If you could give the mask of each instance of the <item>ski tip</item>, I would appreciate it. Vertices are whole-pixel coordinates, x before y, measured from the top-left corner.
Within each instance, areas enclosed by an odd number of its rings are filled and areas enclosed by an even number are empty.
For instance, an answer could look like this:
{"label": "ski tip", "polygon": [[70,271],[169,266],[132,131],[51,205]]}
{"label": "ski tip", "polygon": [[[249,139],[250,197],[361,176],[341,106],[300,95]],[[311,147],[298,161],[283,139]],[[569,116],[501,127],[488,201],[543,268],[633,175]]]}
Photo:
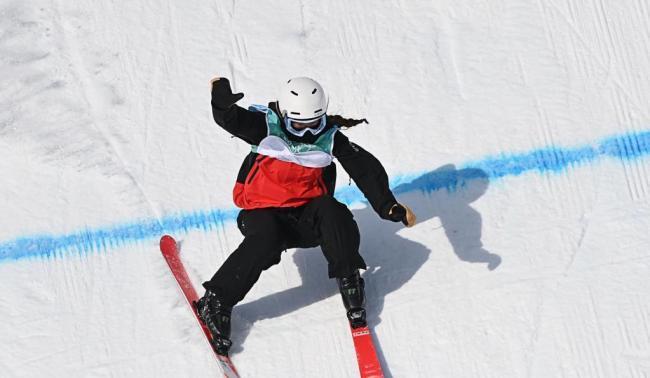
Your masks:
{"label": "ski tip", "polygon": [[162,244],[164,243],[168,243],[172,242],[175,243],[175,241],[173,237],[169,235],[163,235],[160,240],[161,245]]}
{"label": "ski tip", "polygon": [[176,248],[176,240],[170,236],[168,235],[163,235],[163,236],[160,240],[160,248],[163,252],[167,250],[175,250]]}

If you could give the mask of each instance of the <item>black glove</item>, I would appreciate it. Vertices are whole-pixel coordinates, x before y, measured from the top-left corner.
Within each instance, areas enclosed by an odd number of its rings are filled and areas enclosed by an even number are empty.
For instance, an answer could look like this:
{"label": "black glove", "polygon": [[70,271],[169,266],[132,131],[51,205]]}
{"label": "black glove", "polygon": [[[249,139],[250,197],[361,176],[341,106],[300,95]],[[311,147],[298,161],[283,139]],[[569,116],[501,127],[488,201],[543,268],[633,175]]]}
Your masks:
{"label": "black glove", "polygon": [[395,222],[400,222],[400,221],[404,222],[406,215],[406,209],[400,204],[396,204],[391,207],[389,214],[389,219]]}
{"label": "black glove", "polygon": [[220,110],[227,110],[235,104],[235,103],[245,96],[243,93],[239,93],[233,94],[230,85],[228,78],[221,78],[212,82],[212,98],[211,102],[212,106]]}
{"label": "black glove", "polygon": [[408,227],[412,227],[416,222],[416,218],[414,213],[407,207],[399,203],[395,203],[390,209],[388,215],[389,219],[395,222],[401,222]]}

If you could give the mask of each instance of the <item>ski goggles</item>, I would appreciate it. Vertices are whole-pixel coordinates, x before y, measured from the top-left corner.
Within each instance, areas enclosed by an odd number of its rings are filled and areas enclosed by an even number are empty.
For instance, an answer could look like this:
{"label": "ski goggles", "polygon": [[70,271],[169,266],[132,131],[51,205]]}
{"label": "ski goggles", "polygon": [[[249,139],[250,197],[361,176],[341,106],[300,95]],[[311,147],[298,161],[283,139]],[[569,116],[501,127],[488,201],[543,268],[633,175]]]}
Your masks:
{"label": "ski goggles", "polygon": [[313,135],[317,135],[325,128],[326,124],[326,114],[315,119],[309,120],[296,120],[285,116],[284,120],[287,130],[292,134],[296,136],[300,137],[304,136],[308,131]]}

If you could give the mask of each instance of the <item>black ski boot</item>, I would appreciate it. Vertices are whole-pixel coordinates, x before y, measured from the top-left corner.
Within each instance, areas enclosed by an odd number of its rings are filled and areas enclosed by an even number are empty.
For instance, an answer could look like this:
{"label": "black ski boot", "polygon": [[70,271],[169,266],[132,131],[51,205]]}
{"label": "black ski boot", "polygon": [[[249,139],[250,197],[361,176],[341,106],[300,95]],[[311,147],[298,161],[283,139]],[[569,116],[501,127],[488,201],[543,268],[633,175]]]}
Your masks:
{"label": "black ski boot", "polygon": [[366,318],[365,303],[364,280],[360,276],[359,272],[355,271],[352,275],[342,278],[337,278],[337,281],[344,305],[347,311],[347,316],[353,329],[356,328],[367,326]]}
{"label": "black ski boot", "polygon": [[230,323],[232,307],[225,305],[217,296],[214,292],[207,290],[204,296],[194,303],[200,319],[207,327],[212,335],[212,345],[216,352],[221,355],[227,356],[232,343],[230,339],[230,332],[231,328]]}

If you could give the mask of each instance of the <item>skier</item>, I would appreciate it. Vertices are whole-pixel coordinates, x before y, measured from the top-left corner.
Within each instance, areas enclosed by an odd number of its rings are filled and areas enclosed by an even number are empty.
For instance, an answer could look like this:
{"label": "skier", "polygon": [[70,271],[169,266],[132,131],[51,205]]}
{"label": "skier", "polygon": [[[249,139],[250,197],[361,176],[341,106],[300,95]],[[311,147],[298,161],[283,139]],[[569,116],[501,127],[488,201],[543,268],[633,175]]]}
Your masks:
{"label": "skier", "polygon": [[227,355],[230,345],[230,319],[233,306],[243,299],[258,279],[261,272],[280,262],[281,253],[288,248],[308,248],[320,245],[328,263],[329,277],[336,278],[350,324],[354,328],[366,325],[364,282],[358,271],[367,267],[359,253],[360,235],[351,211],[333,197],[336,173],[333,157],[338,160],[363,193],[380,217],[412,227],[416,221],[415,215],[408,207],[397,202],[389,187],[387,174],[379,161],[367,151],[352,142],[340,132],[339,127],[350,127],[366,121],[345,118],[327,114],[328,98],[320,84],[306,76],[288,80],[279,94],[279,99],[265,107],[256,105],[245,109],[234,104],[244,96],[241,92],[233,95],[228,78],[216,78],[212,80],[211,104],[214,121],[226,131],[250,144],[253,148],[241,166],[233,192],[234,203],[242,209],[237,218],[237,225],[245,238],[209,281],[203,283],[206,293],[195,305],[200,318],[213,335],[213,346],[218,353]]}

